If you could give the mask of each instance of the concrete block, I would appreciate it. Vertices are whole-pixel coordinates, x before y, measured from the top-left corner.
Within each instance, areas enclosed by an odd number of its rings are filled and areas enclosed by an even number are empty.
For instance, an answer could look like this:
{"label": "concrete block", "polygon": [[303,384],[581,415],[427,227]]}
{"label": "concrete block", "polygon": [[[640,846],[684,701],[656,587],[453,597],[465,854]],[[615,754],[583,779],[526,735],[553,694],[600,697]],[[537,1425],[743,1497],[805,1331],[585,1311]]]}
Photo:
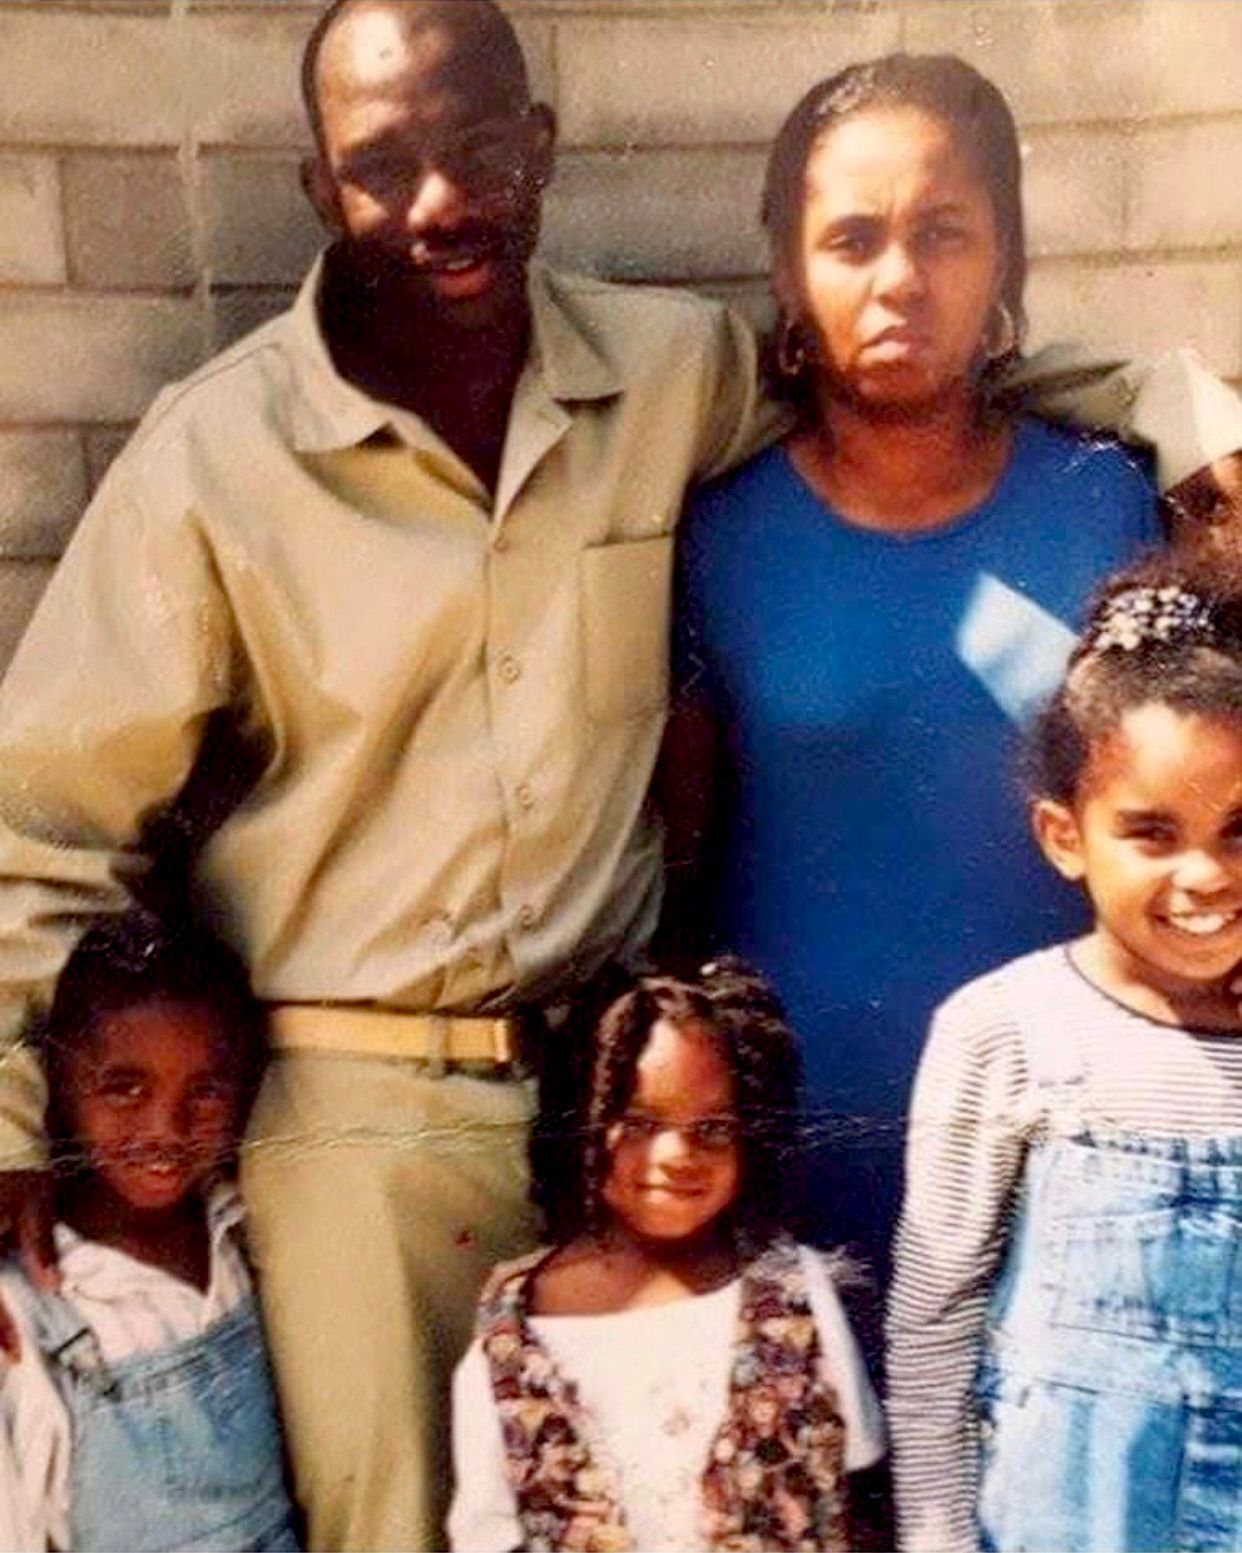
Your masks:
{"label": "concrete block", "polygon": [[75,430],[0,430],[0,558],[53,558],[60,554],[87,500],[87,474],[81,436]]}
{"label": "concrete block", "polygon": [[1153,354],[1178,345],[1193,346],[1216,373],[1229,378],[1242,372],[1242,280],[1236,260],[1168,261],[1147,263],[1123,262],[1094,266],[1066,261],[1036,265],[1027,292],[1033,346],[1060,338],[1076,338],[1133,354]]}
{"label": "concrete block", "polygon": [[57,295],[0,295],[0,420],[28,422],[120,421],[140,414],[159,387],[189,371],[202,357],[204,346],[204,314],[197,302],[182,299]]}
{"label": "concrete block", "polygon": [[1132,141],[1133,187],[1128,237],[1132,246],[1141,248],[1185,248],[1242,242],[1242,202],[1238,196],[1238,172],[1242,165],[1242,122],[1230,120],[1213,123],[1194,123],[1140,128]]}
{"label": "concrete block", "polygon": [[62,226],[59,182],[55,160],[47,156],[0,156],[0,281],[22,284],[61,284],[66,276],[65,246]]}
{"label": "concrete block", "polygon": [[766,270],[766,254],[757,216],[764,155],[758,149],[692,150],[577,154],[564,158],[549,194],[546,223],[548,252],[560,262],[615,278],[679,279],[688,277],[753,276]]}
{"label": "concrete block", "polygon": [[1129,137],[1119,130],[1038,129],[1023,137],[1023,188],[1027,225],[1027,245],[1030,256],[1115,251],[1123,246],[1125,219]]}
{"label": "concrete block", "polygon": [[98,487],[112,462],[129,440],[134,430],[134,421],[108,426],[94,426],[86,429],[83,436],[89,485],[92,496]]}
{"label": "concrete block", "polygon": [[[300,9],[264,6],[193,11],[179,26],[183,39],[193,136],[198,143],[274,147],[305,147],[310,138],[300,95],[300,63],[304,44],[320,8]],[[532,85],[539,95],[556,96],[550,27],[543,23],[518,20],[516,26],[531,71]]]}
{"label": "concrete block", "polygon": [[212,295],[212,350],[220,350],[290,306],[296,294],[296,288],[264,287],[221,291]]}
{"label": "concrete block", "polygon": [[62,163],[69,273],[74,284],[90,288],[177,289],[192,287],[196,278],[196,266],[182,170],[174,155],[112,155],[91,153],[67,156]]}
{"label": "concrete block", "polygon": [[723,142],[766,142],[806,88],[850,61],[892,49],[900,42],[901,6],[819,6],[813,10],[764,4],[719,10],[666,6],[639,16],[565,17],[556,34],[562,132],[567,145],[601,146]]}
{"label": "concrete block", "polygon": [[271,7],[256,11],[191,13],[181,25],[189,58],[194,61],[190,122],[194,139],[201,144],[222,143],[239,145],[302,146],[310,141],[301,103],[299,67],[302,49],[316,13],[304,14]]}
{"label": "concrete block", "polygon": [[163,15],[80,13],[40,6],[0,10],[0,140],[19,143],[166,145],[178,143],[186,109],[181,84],[184,63],[165,9]]}
{"label": "concrete block", "polygon": [[204,249],[213,282],[224,285],[265,285],[298,282],[324,240],[324,232],[299,186],[298,158],[220,152],[203,160],[201,192],[205,238]]}
{"label": "concrete block", "polygon": [[47,561],[0,560],[0,673],[7,667],[52,573],[54,562]]}
{"label": "concrete block", "polygon": [[1020,0],[993,0],[990,5],[938,0],[909,6],[905,30],[906,46],[913,50],[957,53],[981,70],[1004,91],[1020,124],[1055,121],[1123,120],[1181,113],[1201,113],[1242,108],[1242,75],[1236,64],[1242,53],[1242,7],[1233,0]]}
{"label": "concrete block", "polygon": [[725,302],[744,316],[758,333],[763,334],[774,325],[776,313],[776,306],[766,279],[757,278],[752,280],[713,282],[695,282],[691,289],[699,293]]}
{"label": "concrete block", "polygon": [[559,108],[559,89],[556,60],[556,30],[551,21],[530,15],[534,8],[523,0],[501,0],[501,8],[506,11],[518,37],[526,63],[532,96],[535,100],[547,102]]}

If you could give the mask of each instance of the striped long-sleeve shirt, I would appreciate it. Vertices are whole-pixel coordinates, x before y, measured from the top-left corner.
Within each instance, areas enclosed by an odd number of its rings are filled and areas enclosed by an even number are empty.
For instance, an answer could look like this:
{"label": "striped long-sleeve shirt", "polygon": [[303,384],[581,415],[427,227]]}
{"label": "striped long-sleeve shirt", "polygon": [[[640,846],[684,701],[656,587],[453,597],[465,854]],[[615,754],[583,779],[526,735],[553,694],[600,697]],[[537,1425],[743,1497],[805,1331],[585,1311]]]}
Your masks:
{"label": "striped long-sleeve shirt", "polygon": [[[1007,966],[962,988],[937,1011],[915,1086],[907,1147],[906,1184],[888,1321],[889,1410],[901,1545],[909,1553],[976,1549],[977,1436],[972,1392],[991,1285],[1004,1251],[1011,1209],[1028,1148],[1056,1126],[1047,1109],[1056,1090],[1035,1085],[1015,1000],[1013,966]],[[1040,953],[1041,1019],[1065,1019],[1087,1058],[1075,1109],[1099,1128],[1164,1137],[1224,1136],[1242,1134],[1242,1033],[1188,1031],[1155,1022],[1123,1007],[1089,983],[1074,966],[1072,945]]]}

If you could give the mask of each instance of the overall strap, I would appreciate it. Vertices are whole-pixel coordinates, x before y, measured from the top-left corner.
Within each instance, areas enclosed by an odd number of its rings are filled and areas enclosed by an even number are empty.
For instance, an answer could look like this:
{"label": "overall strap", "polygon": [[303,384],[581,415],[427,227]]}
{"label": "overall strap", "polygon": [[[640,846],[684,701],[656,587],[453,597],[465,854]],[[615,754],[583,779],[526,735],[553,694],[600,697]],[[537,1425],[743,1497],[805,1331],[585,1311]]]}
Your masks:
{"label": "overall strap", "polygon": [[820,1342],[797,1244],[780,1237],[744,1270],[727,1410],[702,1479],[705,1525],[710,1547],[737,1553],[760,1553],[764,1550],[844,1550],[847,1546],[844,1485],[844,1428],[835,1394],[822,1377]]}
{"label": "overall strap", "polygon": [[545,1250],[500,1267],[489,1281],[480,1305],[476,1331],[489,1367],[492,1389],[506,1450],[506,1469],[528,1546],[598,1548],[620,1553],[632,1548],[615,1476],[606,1463],[595,1460],[589,1445],[585,1414],[573,1381],[560,1373],[528,1320],[528,1289],[534,1271],[549,1253]]}
{"label": "overall strap", "polygon": [[96,1333],[69,1300],[59,1293],[38,1290],[31,1287],[25,1299],[25,1308],[30,1318],[36,1343],[53,1373],[68,1381],[83,1385],[96,1394],[107,1395],[114,1389],[115,1381],[105,1360]]}

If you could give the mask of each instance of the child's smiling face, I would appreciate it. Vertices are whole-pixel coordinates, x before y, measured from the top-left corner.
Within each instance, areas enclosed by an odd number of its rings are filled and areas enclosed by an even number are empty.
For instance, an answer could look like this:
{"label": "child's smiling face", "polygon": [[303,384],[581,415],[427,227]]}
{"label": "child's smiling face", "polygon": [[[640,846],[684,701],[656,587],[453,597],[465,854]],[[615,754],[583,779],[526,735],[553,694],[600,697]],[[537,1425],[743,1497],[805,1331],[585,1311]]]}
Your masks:
{"label": "child's smiling face", "polygon": [[707,1229],[736,1199],[740,1176],[740,1152],[733,1077],[710,1031],[698,1024],[678,1025],[663,1019],[655,1024],[637,1064],[634,1090],[625,1112],[608,1129],[610,1168],[603,1187],[603,1200],[619,1222],[638,1239],[667,1242],[691,1239]]}
{"label": "child's smiling face", "polygon": [[1071,807],[1043,799],[1036,807],[1036,828],[1047,856],[1066,877],[1084,881],[1096,911],[1091,960],[1110,990],[1124,999],[1136,987],[1149,989],[1175,1013],[1180,1002],[1219,986],[1242,961],[1242,721],[1180,712],[1157,701],[1130,709],[1113,732],[1093,746],[1076,803]]}
{"label": "child's smiling face", "polygon": [[235,1144],[239,1121],[240,1080],[215,1012],[201,1005],[160,1000],[101,1015],[67,1068],[66,1120],[98,1184],[123,1208],[148,1213],[174,1208],[205,1183]]}

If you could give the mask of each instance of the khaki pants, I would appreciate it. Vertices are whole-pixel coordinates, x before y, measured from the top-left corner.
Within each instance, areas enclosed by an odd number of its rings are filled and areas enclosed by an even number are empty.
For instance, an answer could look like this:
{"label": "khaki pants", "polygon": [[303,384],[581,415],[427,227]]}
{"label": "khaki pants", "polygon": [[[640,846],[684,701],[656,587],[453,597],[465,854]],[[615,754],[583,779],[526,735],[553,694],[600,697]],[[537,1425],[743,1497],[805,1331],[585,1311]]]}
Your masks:
{"label": "khaki pants", "polygon": [[274,1058],[257,1103],[243,1155],[242,1184],[249,1217],[249,1243],[255,1261],[298,1497],[308,1513],[309,1546],[315,1550],[424,1550],[445,1546],[443,1524],[451,1482],[449,1427],[451,1370],[469,1341],[477,1293],[491,1264],[532,1247],[538,1223],[527,1201],[526,1134],[533,1103],[533,1084],[452,1075],[432,1079],[419,1063],[392,1059],[298,1053]]}

